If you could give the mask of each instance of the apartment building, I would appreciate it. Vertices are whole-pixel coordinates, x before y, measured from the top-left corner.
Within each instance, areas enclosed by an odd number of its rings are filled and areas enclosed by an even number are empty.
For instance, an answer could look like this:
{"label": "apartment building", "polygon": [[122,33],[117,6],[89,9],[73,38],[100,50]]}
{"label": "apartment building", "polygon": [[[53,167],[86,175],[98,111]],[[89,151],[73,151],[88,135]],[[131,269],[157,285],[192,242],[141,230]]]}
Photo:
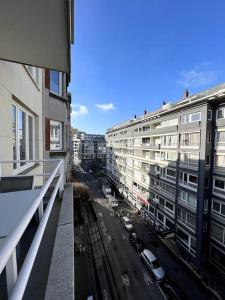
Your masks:
{"label": "apartment building", "polygon": [[[24,1],[15,9],[14,3],[6,2],[1,6],[0,14],[1,24],[0,35],[1,39],[0,54],[0,179],[0,245],[0,299],[7,299],[64,299],[74,299],[74,256],[73,191],[71,184],[65,184],[64,164],[59,155],[49,155],[49,160],[42,161],[47,156],[45,147],[48,139],[50,144],[58,148],[58,144],[62,144],[62,151],[67,148],[66,132],[70,130],[69,125],[70,97],[68,93],[56,95],[61,101],[63,97],[66,104],[62,105],[50,100],[50,72],[45,70],[59,70],[51,76],[52,87],[51,92],[55,92],[58,84],[62,90],[68,85],[71,69],[71,43],[73,43],[73,17],[74,5],[73,0],[65,1],[48,1],[36,5],[29,1]],[[63,124],[54,123],[51,135],[50,122],[46,122],[47,118]],[[62,78],[62,83],[57,83],[57,78]],[[48,128],[50,135],[45,135]],[[52,165],[48,170],[46,164]],[[61,133],[62,139],[57,139]]]}
{"label": "apartment building", "polygon": [[106,158],[106,144],[105,137],[104,135],[92,134],[87,134],[84,132],[79,132],[73,136],[73,154],[74,152],[73,159],[74,163],[90,163],[96,161],[100,161],[104,162]]}
{"label": "apartment building", "polygon": [[[43,93],[43,102],[44,124],[45,124],[44,131],[44,158],[47,159],[53,158],[54,159],[63,159],[64,161],[65,183],[69,178],[71,167],[70,143],[71,137],[71,124],[70,120],[71,106],[71,96],[67,89],[69,82],[69,77],[64,73],[53,70],[45,70],[45,77]],[[46,167],[46,172],[48,172],[48,167]]]}
{"label": "apartment building", "polygon": [[[10,161],[15,160],[19,161],[24,160],[43,160],[43,133],[43,124],[42,119],[43,115],[42,110],[42,79],[43,70],[36,67],[18,64],[4,61],[0,61],[0,146],[0,156],[1,160]],[[28,174],[32,174],[35,167],[37,173],[42,171],[42,165],[37,165],[33,162],[16,162],[14,163],[1,165],[1,176],[14,175],[24,172]]]}
{"label": "apartment building", "polygon": [[186,91],[184,99],[172,104],[166,103],[157,111],[150,113],[145,112],[143,116],[126,121],[107,130],[106,138],[107,144],[107,177],[131,203],[140,209],[145,208],[155,227],[162,230],[170,229],[175,231],[175,239],[180,255],[193,266],[198,269],[206,262],[214,264],[220,271],[225,272],[225,144],[225,83],[213,88],[191,96]]}

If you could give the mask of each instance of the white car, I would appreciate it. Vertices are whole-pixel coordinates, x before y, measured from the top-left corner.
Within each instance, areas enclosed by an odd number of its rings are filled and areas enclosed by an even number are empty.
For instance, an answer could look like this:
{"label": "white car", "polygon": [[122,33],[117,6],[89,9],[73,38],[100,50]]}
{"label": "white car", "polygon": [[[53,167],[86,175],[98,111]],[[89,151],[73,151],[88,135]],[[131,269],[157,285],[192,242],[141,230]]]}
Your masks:
{"label": "white car", "polygon": [[131,222],[128,217],[125,216],[121,218],[121,221],[123,225],[127,231],[132,231],[133,230],[133,226]]}
{"label": "white car", "polygon": [[141,255],[141,257],[148,269],[152,272],[154,276],[157,281],[163,281],[163,280],[165,277],[165,273],[164,269],[160,266],[160,262],[159,261],[151,251],[147,249],[145,249],[140,253]]}

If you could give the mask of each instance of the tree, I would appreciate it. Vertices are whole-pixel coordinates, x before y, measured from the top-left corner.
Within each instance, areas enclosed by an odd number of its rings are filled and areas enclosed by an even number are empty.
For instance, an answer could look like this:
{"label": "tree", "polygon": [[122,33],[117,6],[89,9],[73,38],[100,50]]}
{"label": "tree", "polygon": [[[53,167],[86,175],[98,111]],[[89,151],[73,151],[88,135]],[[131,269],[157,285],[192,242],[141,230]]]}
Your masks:
{"label": "tree", "polygon": [[82,202],[83,201],[88,200],[90,197],[90,191],[88,186],[84,184],[79,182],[77,182],[73,183],[74,198],[80,198]]}

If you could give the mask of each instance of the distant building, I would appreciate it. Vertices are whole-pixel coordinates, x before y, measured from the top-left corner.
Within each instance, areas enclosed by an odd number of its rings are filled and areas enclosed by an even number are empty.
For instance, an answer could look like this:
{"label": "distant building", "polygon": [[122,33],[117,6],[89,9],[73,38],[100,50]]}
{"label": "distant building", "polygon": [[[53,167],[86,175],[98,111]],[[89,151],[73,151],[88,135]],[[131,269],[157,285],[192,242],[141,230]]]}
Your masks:
{"label": "distant building", "polygon": [[142,116],[134,118],[108,129],[106,137],[107,143],[107,175],[109,179],[128,200],[139,209],[144,208],[155,227],[162,230],[171,229],[175,231],[175,240],[181,256],[197,268],[208,261],[225,273],[225,127],[225,83],[212,89],[190,96],[186,93],[183,99],[173,104],[164,104],[158,111],[151,113],[146,113]]}
{"label": "distant building", "polygon": [[96,161],[100,161],[104,162],[106,158],[106,144],[105,137],[104,135],[90,134],[86,134],[85,132],[81,132],[79,131],[78,133],[74,135],[73,140],[73,162],[76,163],[88,163]]}

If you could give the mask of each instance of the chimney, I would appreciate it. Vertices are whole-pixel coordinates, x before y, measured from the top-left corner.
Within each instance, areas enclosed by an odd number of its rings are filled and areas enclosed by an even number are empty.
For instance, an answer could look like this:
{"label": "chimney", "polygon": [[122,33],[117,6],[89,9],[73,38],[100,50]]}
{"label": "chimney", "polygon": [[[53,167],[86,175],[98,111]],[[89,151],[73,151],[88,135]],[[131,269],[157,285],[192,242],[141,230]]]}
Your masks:
{"label": "chimney", "polygon": [[146,109],[145,111],[144,109],[144,115],[148,114],[147,113]]}
{"label": "chimney", "polygon": [[188,98],[189,96],[189,92],[187,88],[184,92],[184,98]]}
{"label": "chimney", "polygon": [[166,103],[165,99],[163,102],[163,105],[167,104]]}
{"label": "chimney", "polygon": [[136,118],[136,113],[134,116],[135,120]]}

